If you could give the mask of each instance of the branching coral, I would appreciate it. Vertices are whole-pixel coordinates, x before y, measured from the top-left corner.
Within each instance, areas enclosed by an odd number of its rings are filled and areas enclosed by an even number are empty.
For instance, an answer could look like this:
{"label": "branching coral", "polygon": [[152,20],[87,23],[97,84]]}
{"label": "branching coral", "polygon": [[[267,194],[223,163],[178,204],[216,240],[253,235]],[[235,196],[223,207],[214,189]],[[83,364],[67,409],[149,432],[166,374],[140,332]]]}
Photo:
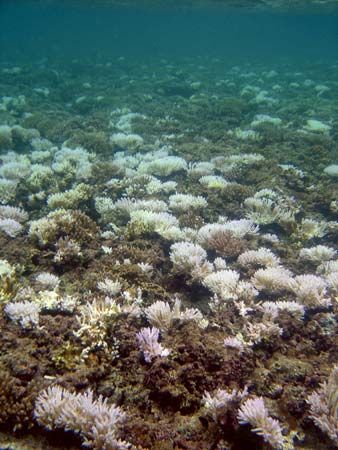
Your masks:
{"label": "branching coral", "polygon": [[307,402],[310,406],[310,416],[316,425],[326,434],[330,437],[337,446],[338,444],[338,366],[335,366],[332,371],[327,382],[322,383],[319,389],[307,397]]}
{"label": "branching coral", "polygon": [[275,449],[282,449],[284,440],[279,422],[277,420],[270,417],[266,408],[262,397],[256,397],[245,401],[241,407],[238,414],[238,419],[241,424],[249,423],[253,427],[252,431],[259,435]]}
{"label": "branching coral", "polygon": [[110,450],[124,450],[130,448],[130,444],[118,438],[118,433],[119,427],[123,424],[126,419],[126,415],[121,408],[113,404],[109,405],[106,399],[100,395],[95,401],[93,392],[90,389],[83,393],[75,394],[57,385],[48,388],[40,393],[36,401],[34,415],[38,423],[50,430],[60,428],[73,431],[79,434],[83,440],[83,444],[97,450],[103,449]]}

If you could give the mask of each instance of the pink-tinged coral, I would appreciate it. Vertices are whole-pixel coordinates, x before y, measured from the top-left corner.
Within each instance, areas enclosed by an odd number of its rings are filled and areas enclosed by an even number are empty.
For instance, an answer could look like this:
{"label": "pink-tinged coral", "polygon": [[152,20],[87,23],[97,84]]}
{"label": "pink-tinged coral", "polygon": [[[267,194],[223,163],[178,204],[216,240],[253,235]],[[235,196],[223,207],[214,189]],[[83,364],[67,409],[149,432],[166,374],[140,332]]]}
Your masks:
{"label": "pink-tinged coral", "polygon": [[159,330],[154,327],[150,328],[142,328],[140,332],[136,335],[141,352],[142,351],[145,361],[149,363],[153,360],[152,359],[158,356],[163,357],[169,356],[170,350],[165,348],[158,342],[159,336]]}
{"label": "pink-tinged coral", "polygon": [[202,400],[205,407],[211,415],[216,422],[220,416],[226,414],[228,410],[237,411],[241,402],[248,396],[248,391],[246,386],[242,391],[236,389],[228,390],[218,389],[212,394],[205,392]]}
{"label": "pink-tinged coral", "polygon": [[283,446],[284,440],[279,422],[277,420],[270,417],[266,408],[262,397],[258,397],[246,400],[239,410],[238,419],[241,424],[249,424],[253,427],[252,431],[259,435],[275,449],[281,449]]}
{"label": "pink-tinged coral", "polygon": [[74,431],[80,435],[85,446],[89,446],[94,449],[117,450],[122,450],[130,448],[130,444],[119,439],[117,435],[119,426],[125,421],[126,417],[125,413],[117,406],[108,404],[106,399],[100,396],[94,401],[94,396],[91,390],[78,394],[72,393],[59,386],[52,386],[41,392],[36,401],[34,415],[38,423],[51,430],[57,428]]}
{"label": "pink-tinged coral", "polygon": [[224,339],[224,347],[228,348],[226,347],[232,348],[238,350],[239,353],[243,353],[244,349],[244,342],[236,337],[226,337],[228,338]]}
{"label": "pink-tinged coral", "polygon": [[310,406],[310,416],[314,422],[323,432],[329,436],[336,445],[338,445],[338,364],[333,369],[329,377],[328,381],[321,384],[319,389],[308,396],[306,401]]}

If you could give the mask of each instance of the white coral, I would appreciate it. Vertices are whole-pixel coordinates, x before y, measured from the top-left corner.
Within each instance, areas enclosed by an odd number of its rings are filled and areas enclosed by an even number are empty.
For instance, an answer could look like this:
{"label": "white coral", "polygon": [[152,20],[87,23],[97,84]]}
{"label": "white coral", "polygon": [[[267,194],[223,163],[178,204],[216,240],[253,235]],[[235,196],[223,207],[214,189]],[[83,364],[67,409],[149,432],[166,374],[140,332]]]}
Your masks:
{"label": "white coral", "polygon": [[317,245],[317,246],[309,248],[305,248],[301,249],[299,255],[301,259],[308,260],[316,263],[320,263],[324,261],[327,261],[332,259],[336,256],[337,252],[336,250],[330,247],[328,247],[324,245]]}
{"label": "white coral", "polygon": [[253,428],[252,431],[260,436],[275,449],[280,449],[283,447],[284,439],[282,434],[282,430],[278,421],[270,417],[266,408],[262,397],[258,397],[246,400],[239,410],[238,419],[240,424],[245,424],[249,423]]}
{"label": "white coral", "polygon": [[140,332],[136,334],[139,346],[144,356],[145,362],[151,362],[153,358],[157,356],[161,357],[165,357],[169,355],[170,350],[165,348],[158,342],[159,336],[159,330],[155,327],[151,328],[142,328]]}
{"label": "white coral", "polygon": [[291,284],[291,288],[298,300],[306,306],[312,307],[321,306],[327,306],[330,304],[330,300],[326,298],[327,290],[327,284],[325,280],[321,277],[310,274],[303,274],[295,277]]}
{"label": "white coral", "polygon": [[206,276],[203,282],[203,284],[215,294],[220,297],[224,300],[236,300],[238,297],[238,292],[237,290],[239,282],[239,275],[236,271],[230,270],[222,270],[215,273],[212,273]]}
{"label": "white coral", "polygon": [[29,329],[37,327],[39,323],[39,313],[40,309],[39,305],[33,302],[28,301],[19,302],[7,303],[4,309],[7,316],[13,321],[17,323],[24,329]]}
{"label": "white coral", "polygon": [[200,311],[194,308],[188,308],[182,311],[181,308],[181,301],[176,297],[172,309],[168,302],[158,301],[154,303],[150,306],[145,309],[145,314],[149,322],[155,327],[161,330],[167,331],[170,327],[175,319],[183,321],[189,320],[193,320],[203,327],[204,327],[203,315]]}
{"label": "white coral", "polygon": [[55,275],[48,272],[42,272],[36,276],[36,281],[42,285],[45,289],[56,289],[59,285],[60,281],[59,277]]}
{"label": "white coral", "polygon": [[204,197],[200,196],[196,196],[189,194],[174,194],[169,197],[169,206],[172,210],[179,211],[186,211],[191,209],[194,210],[202,209],[207,207],[207,202]]}
{"label": "white coral", "polygon": [[126,419],[125,413],[117,406],[113,404],[109,405],[106,398],[103,398],[100,394],[95,401],[93,391],[88,390],[83,393],[74,394],[59,386],[52,386],[41,392],[37,398],[34,411],[34,415],[38,423],[49,429],[53,429],[62,428],[73,431],[79,434],[83,440],[85,445],[97,450],[101,449],[112,450],[125,450],[131,446],[127,443],[117,438],[118,428]]}
{"label": "white coral", "polygon": [[319,389],[311,394],[306,400],[310,407],[310,416],[316,425],[325,433],[329,436],[336,445],[338,445],[338,366],[335,365],[329,377],[328,381],[321,384]]}
{"label": "white coral", "polygon": [[292,281],[292,274],[289,270],[282,267],[269,267],[269,268],[257,270],[251,279],[252,284],[260,291],[265,291],[273,293],[277,293],[286,290],[290,290],[290,286]]}
{"label": "white coral", "polygon": [[184,274],[189,275],[194,279],[199,280],[212,271],[212,266],[207,260],[207,253],[202,247],[197,244],[193,244],[189,242],[180,242],[172,245],[170,251],[170,259],[173,264],[173,268],[175,272]]}
{"label": "white coral", "polygon": [[256,265],[268,267],[275,267],[279,266],[281,262],[279,258],[269,249],[264,248],[260,248],[257,250],[250,250],[243,253],[238,257],[238,263],[243,266],[247,266]]}

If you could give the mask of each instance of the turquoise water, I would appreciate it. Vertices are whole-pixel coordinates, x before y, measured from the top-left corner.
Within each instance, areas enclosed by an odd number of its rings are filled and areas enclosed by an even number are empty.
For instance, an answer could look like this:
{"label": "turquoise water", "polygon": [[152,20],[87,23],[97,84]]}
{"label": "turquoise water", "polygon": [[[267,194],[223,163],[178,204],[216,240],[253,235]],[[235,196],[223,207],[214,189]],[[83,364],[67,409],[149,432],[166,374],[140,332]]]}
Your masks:
{"label": "turquoise water", "polygon": [[320,12],[316,14],[311,11],[302,10],[274,11],[271,7],[261,11],[248,10],[244,8],[211,8],[207,3],[203,9],[180,8],[180,2],[175,6],[164,8],[160,6],[151,8],[107,6],[93,2],[32,2],[20,0],[16,2],[1,2],[1,48],[3,58],[12,60],[48,58],[104,57],[131,56],[139,58],[191,56],[206,56],[221,57],[233,61],[292,61],[299,60],[311,62],[318,59],[327,59],[334,62],[337,57],[337,27],[338,15],[337,11]]}
{"label": "turquoise water", "polygon": [[338,220],[338,10],[336,1],[299,1],[275,0],[135,2],[91,1],[0,1],[0,448],[34,450],[94,448],[105,450],[288,450],[292,449],[333,450],[338,444],[337,418]]}

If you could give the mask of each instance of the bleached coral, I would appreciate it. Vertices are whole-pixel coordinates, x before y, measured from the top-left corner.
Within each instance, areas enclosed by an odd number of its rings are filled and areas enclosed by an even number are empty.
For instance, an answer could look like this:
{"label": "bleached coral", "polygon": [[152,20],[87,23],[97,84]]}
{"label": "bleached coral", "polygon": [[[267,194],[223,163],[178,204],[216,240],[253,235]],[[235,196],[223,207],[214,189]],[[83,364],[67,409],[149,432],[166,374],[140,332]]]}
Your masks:
{"label": "bleached coral", "polygon": [[209,248],[211,242],[217,234],[224,232],[230,232],[234,237],[239,238],[243,238],[243,237],[257,234],[259,228],[252,221],[247,219],[243,219],[228,221],[226,219],[221,223],[215,223],[207,224],[201,227],[198,232],[197,237],[198,242],[203,246]]}
{"label": "bleached coral", "polygon": [[303,130],[307,131],[307,132],[323,134],[328,134],[332,127],[328,125],[323,122],[316,119],[309,119],[303,127]]}
{"label": "bleached coral", "polygon": [[30,163],[28,159],[22,156],[22,157],[15,156],[12,160],[3,164],[0,169],[0,177],[14,181],[18,181],[25,177],[27,177],[30,173]]}
{"label": "bleached coral", "polygon": [[312,219],[304,218],[299,225],[298,223],[297,229],[295,233],[298,238],[302,240],[310,240],[314,238],[318,238],[322,237],[326,235],[328,230],[327,223],[324,221],[319,221]]}
{"label": "bleached coral", "polygon": [[260,307],[264,313],[264,317],[269,320],[273,320],[277,318],[281,310],[282,311],[286,311],[301,318],[303,318],[305,310],[305,306],[294,301],[278,301],[276,302],[266,301],[262,303],[261,302]]}
{"label": "bleached coral", "polygon": [[320,264],[317,268],[317,273],[320,274],[329,275],[329,274],[334,272],[338,272],[338,260],[329,260],[331,261],[326,261]]}
{"label": "bleached coral", "polygon": [[155,356],[164,357],[169,356],[170,350],[165,348],[158,342],[159,336],[159,330],[154,327],[150,328],[142,328],[140,332],[136,336],[141,351],[142,351],[144,358],[146,362],[150,363]]}
{"label": "bleached coral", "polygon": [[122,284],[117,280],[115,281],[108,278],[105,278],[105,280],[97,283],[97,285],[98,289],[108,295],[112,296],[116,295],[120,293],[122,289]]}
{"label": "bleached coral", "polygon": [[256,193],[253,197],[249,197],[244,201],[244,205],[247,210],[246,217],[253,221],[255,224],[265,225],[273,223],[284,223],[293,222],[295,219],[295,210],[291,209],[289,205],[282,198],[276,197],[272,199],[267,196],[257,195],[261,193]]}
{"label": "bleached coral", "polygon": [[264,269],[260,269],[256,271],[251,280],[252,284],[260,291],[266,291],[272,293],[277,293],[282,291],[291,289],[292,274],[289,270],[282,267],[271,267]]}
{"label": "bleached coral", "polygon": [[338,293],[338,271],[334,272],[329,273],[326,277],[326,280],[328,284],[328,286],[333,292]]}
{"label": "bleached coral", "polygon": [[41,290],[36,297],[36,301],[42,310],[51,311],[56,311],[60,312],[60,311],[69,313],[73,313],[78,304],[78,300],[76,296],[70,295],[62,295],[55,290]]}
{"label": "bleached coral", "polygon": [[46,289],[56,289],[59,285],[60,281],[59,277],[55,275],[48,272],[42,272],[36,276],[36,281],[40,284]]}
{"label": "bleached coral", "polygon": [[335,249],[328,247],[324,245],[317,245],[317,246],[309,248],[305,248],[301,249],[299,255],[301,259],[308,260],[314,262],[319,263],[333,259],[336,256],[337,252]]}
{"label": "bleached coral", "polygon": [[50,209],[57,209],[61,208],[68,209],[73,209],[77,208],[80,203],[89,199],[91,191],[90,186],[83,183],[81,183],[73,188],[65,191],[49,195],[47,199],[47,204]]}
{"label": "bleached coral", "polygon": [[109,347],[106,339],[109,321],[111,321],[122,312],[121,307],[113,300],[107,297],[104,301],[94,299],[91,303],[87,302],[80,310],[80,314],[77,318],[80,328],[74,332],[75,336],[79,337],[86,347],[84,349],[81,357],[86,358],[90,352],[102,349],[103,351],[108,351]]}
{"label": "bleached coral", "polygon": [[131,212],[130,216],[131,216],[130,224],[133,225],[135,230],[141,232],[156,232],[162,236],[167,239],[179,239],[182,234],[179,228],[179,223],[176,217],[168,213],[164,212],[157,213],[155,212],[143,210],[137,210]]}
{"label": "bleached coral", "polygon": [[28,213],[21,208],[7,205],[1,205],[0,208],[0,218],[3,219],[10,219],[15,220],[15,221],[20,223],[25,222],[28,220]]}
{"label": "bleached coral", "polygon": [[170,259],[173,264],[173,270],[176,272],[191,276],[193,280],[200,280],[205,277],[208,273],[212,272],[212,265],[207,260],[207,253],[202,247],[197,244],[186,242],[179,242],[172,245],[170,249]]}
{"label": "bleached coral", "polygon": [[0,178],[0,204],[5,204],[9,202],[14,199],[16,195],[16,191],[18,183],[18,181],[16,180],[12,180],[4,178]]}
{"label": "bleached coral", "polygon": [[268,341],[272,338],[277,338],[283,334],[283,330],[278,324],[274,323],[271,319],[266,316],[264,322],[258,323],[253,323],[247,322],[243,330],[243,335],[244,333],[246,343],[251,346],[259,344]]}
{"label": "bleached coral", "polygon": [[207,205],[207,201],[201,196],[196,196],[189,194],[174,194],[169,197],[169,205],[170,209],[178,211],[196,210],[205,208]]}
{"label": "bleached coral", "polygon": [[224,339],[224,347],[229,348],[236,349],[239,353],[243,353],[245,348],[243,340],[242,340],[237,337],[228,337]]}
{"label": "bleached coral", "polygon": [[103,449],[110,450],[127,450],[131,445],[118,439],[118,429],[126,421],[126,416],[120,407],[113,404],[109,405],[106,398],[104,398],[100,395],[94,401],[94,393],[90,390],[76,394],[56,385],[49,387],[40,393],[36,400],[34,411],[34,415],[38,423],[51,430],[61,428],[72,431],[79,434],[85,445],[97,450]]}
{"label": "bleached coral", "polygon": [[212,174],[214,169],[214,165],[210,162],[205,161],[202,161],[198,162],[188,163],[188,175],[193,176],[200,177],[210,175]]}
{"label": "bleached coral", "polygon": [[13,219],[7,218],[5,219],[0,219],[0,230],[2,231],[9,236],[13,238],[14,238],[22,232],[23,228],[23,227],[20,223]]}
{"label": "bleached coral", "polygon": [[138,150],[143,147],[144,141],[142,137],[137,134],[131,133],[127,133],[119,132],[111,135],[110,140],[111,144],[115,147],[119,147],[127,150],[134,151]]}
{"label": "bleached coral", "polygon": [[15,272],[15,268],[6,260],[2,259],[0,259],[0,280],[2,280],[6,278],[7,277],[11,277],[13,276]]}
{"label": "bleached coral", "polygon": [[215,422],[220,418],[226,416],[228,412],[236,413],[242,401],[248,396],[248,391],[246,386],[243,390],[239,390],[235,389],[230,390],[218,389],[212,394],[205,392],[202,401],[206,409],[210,414]]}
{"label": "bleached coral", "polygon": [[186,171],[188,167],[186,162],[183,158],[176,156],[165,156],[146,161],[142,161],[138,168],[138,172],[142,174],[148,174],[165,177],[170,175],[176,172]]}
{"label": "bleached coral", "polygon": [[73,175],[78,180],[86,180],[90,178],[92,173],[92,162],[95,158],[95,154],[89,152],[82,147],[70,148],[63,144],[63,147],[55,153],[52,168],[56,173],[63,175]]}
{"label": "bleached coral", "polygon": [[34,302],[26,301],[21,302],[12,302],[6,304],[4,310],[7,316],[13,321],[17,323],[24,329],[31,329],[37,327],[39,323],[39,315],[40,309],[39,305]]}
{"label": "bleached coral", "polygon": [[243,253],[238,257],[238,263],[243,266],[250,266],[255,265],[269,267],[275,267],[279,266],[281,262],[279,258],[270,250],[265,248],[260,248],[257,250],[250,250]]}
{"label": "bleached coral", "polygon": [[310,274],[303,274],[295,277],[291,284],[291,288],[294,293],[299,301],[306,306],[310,307],[321,306],[319,305],[326,306],[330,305],[330,300],[326,297],[327,293],[327,284],[325,280],[321,277]]}
{"label": "bleached coral", "polygon": [[337,445],[338,445],[338,366],[335,365],[329,377],[327,383],[326,381],[321,384],[318,390],[309,395],[306,400],[310,407],[310,417],[319,428]]}
{"label": "bleached coral", "polygon": [[220,189],[220,190],[225,188],[231,183],[224,179],[223,177],[214,175],[205,175],[198,180],[201,184],[209,189]]}
{"label": "bleached coral", "polygon": [[239,409],[238,418],[240,424],[251,424],[253,432],[263,437],[264,441],[268,442],[274,449],[281,449],[283,446],[284,440],[281,427],[278,421],[270,417],[265,405],[262,397],[256,397],[251,399],[246,400]]}
{"label": "bleached coral", "polygon": [[238,298],[238,294],[237,290],[239,282],[239,273],[233,270],[223,270],[207,275],[202,283],[215,294],[220,297],[224,300],[235,300]]}
{"label": "bleached coral", "polygon": [[145,188],[146,189],[146,193],[150,195],[157,194],[162,192],[165,193],[169,193],[175,191],[177,187],[177,183],[174,181],[169,181],[163,182],[156,178],[157,177],[152,177],[150,181],[147,184]]}
{"label": "bleached coral", "polygon": [[153,265],[152,265],[148,263],[140,262],[142,263],[137,263],[137,265],[143,273],[147,274],[151,274],[154,269]]}
{"label": "bleached coral", "polygon": [[67,236],[59,238],[55,245],[56,250],[57,250],[53,258],[56,263],[64,263],[69,262],[75,259],[75,260],[82,256],[81,247],[79,243],[72,239]]}
{"label": "bleached coral", "polygon": [[145,314],[149,322],[155,327],[161,330],[167,331],[171,326],[175,319],[181,321],[192,320],[196,321],[203,329],[205,324],[202,313],[198,310],[194,308],[188,308],[182,311],[181,308],[181,302],[177,297],[171,309],[169,302],[157,301],[150,306],[145,309]]}

